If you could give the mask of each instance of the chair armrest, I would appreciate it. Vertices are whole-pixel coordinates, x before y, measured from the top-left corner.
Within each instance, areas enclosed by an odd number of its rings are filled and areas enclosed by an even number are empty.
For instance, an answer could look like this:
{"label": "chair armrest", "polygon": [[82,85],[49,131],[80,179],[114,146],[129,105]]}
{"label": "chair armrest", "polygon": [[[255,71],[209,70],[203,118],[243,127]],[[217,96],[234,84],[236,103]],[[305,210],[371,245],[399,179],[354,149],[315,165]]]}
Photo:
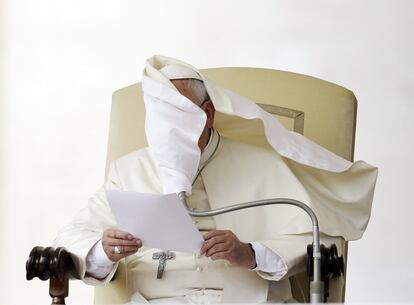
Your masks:
{"label": "chair armrest", "polygon": [[32,250],[26,263],[26,279],[31,280],[36,277],[43,281],[50,279],[49,286],[49,293],[52,298],[52,304],[65,304],[65,299],[68,295],[69,283],[69,279],[78,279],[75,266],[70,254],[65,248],[60,247],[56,248],[48,247],[45,248],[41,247],[34,247]]}
{"label": "chair armrest", "polygon": [[[328,303],[329,291],[329,287],[330,279],[343,276],[344,274],[344,260],[343,256],[339,257],[336,245],[334,243],[329,247],[321,244],[320,248],[321,256],[321,279],[324,283],[324,287],[325,291],[324,296],[324,303]],[[313,268],[313,245],[311,244],[307,246],[307,274],[308,282],[309,284],[313,276],[314,269]],[[308,300],[311,298],[308,294]]]}

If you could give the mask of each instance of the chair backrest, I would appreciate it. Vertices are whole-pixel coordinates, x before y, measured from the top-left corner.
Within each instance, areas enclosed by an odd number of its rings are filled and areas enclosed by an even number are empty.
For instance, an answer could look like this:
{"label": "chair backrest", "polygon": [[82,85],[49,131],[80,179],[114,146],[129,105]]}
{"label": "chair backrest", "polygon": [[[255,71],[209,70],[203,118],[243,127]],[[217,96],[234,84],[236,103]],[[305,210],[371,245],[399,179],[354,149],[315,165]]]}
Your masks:
{"label": "chair backrest", "polygon": [[[356,98],[352,92],[338,85],[312,77],[289,72],[266,69],[233,67],[229,68],[215,68],[201,70],[205,76],[223,87],[228,88],[257,102],[266,110],[277,115],[286,127],[300,133],[346,159],[353,161],[357,104]],[[114,92],[112,101],[107,158],[107,167],[109,162],[123,155],[143,147],[147,146],[144,130],[145,111],[141,89],[141,84],[137,83]],[[116,280],[106,287],[95,288],[95,303],[115,303],[126,302],[126,291],[121,291],[126,284],[126,277],[125,266],[121,265]],[[344,302],[345,278],[331,282],[330,289],[330,302]],[[294,295],[298,301],[302,299],[300,291],[307,291],[305,275],[301,274],[292,283],[292,288]],[[347,243],[343,242],[343,256],[347,262]]]}

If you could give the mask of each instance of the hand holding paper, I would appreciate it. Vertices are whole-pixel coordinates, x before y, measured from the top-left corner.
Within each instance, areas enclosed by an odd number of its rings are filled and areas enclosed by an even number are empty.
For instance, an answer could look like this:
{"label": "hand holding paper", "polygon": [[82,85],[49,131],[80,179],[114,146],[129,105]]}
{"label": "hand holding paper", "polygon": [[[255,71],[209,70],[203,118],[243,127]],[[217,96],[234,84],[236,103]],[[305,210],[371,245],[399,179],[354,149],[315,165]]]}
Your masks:
{"label": "hand holding paper", "polygon": [[165,195],[111,190],[107,190],[106,195],[110,206],[120,228],[132,234],[136,237],[142,240],[144,246],[158,248],[166,250],[195,253],[199,251],[204,240],[194,223],[176,194],[171,194]]}

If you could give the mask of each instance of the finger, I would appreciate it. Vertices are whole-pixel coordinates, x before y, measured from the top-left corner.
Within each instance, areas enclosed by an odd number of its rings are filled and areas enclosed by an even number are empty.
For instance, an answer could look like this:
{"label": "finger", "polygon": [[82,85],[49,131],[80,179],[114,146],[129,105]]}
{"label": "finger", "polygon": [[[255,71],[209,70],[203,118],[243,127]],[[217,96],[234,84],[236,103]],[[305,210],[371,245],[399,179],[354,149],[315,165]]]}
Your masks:
{"label": "finger", "polygon": [[224,251],[222,252],[218,252],[212,255],[210,258],[213,260],[223,259],[228,260],[229,251],[228,253],[228,251]]}
{"label": "finger", "polygon": [[206,241],[204,241],[200,250],[200,254],[202,255],[207,251],[213,246],[218,243],[226,242],[225,236],[215,236],[217,237],[213,237]]}
{"label": "finger", "polygon": [[107,236],[112,238],[121,239],[130,240],[134,239],[134,236],[128,232],[117,229],[111,229],[107,231]]}
{"label": "finger", "polygon": [[130,251],[123,253],[119,254],[121,255],[121,258],[123,258],[134,254],[138,251],[136,250],[134,251]]}
{"label": "finger", "polygon": [[200,254],[202,255],[212,247],[216,244],[221,243],[227,242],[227,240],[226,236],[220,235],[219,236],[215,236],[204,242],[200,250]]}
{"label": "finger", "polygon": [[216,244],[228,242],[228,238],[227,237],[223,235],[219,235],[211,238],[209,240],[205,241],[204,242],[200,250],[200,254],[202,255],[212,247]]}
{"label": "finger", "polygon": [[227,244],[225,243],[219,243],[221,244],[217,244],[212,247],[206,252],[206,256],[209,257],[215,254],[215,253],[222,252],[227,252],[229,250]]}
{"label": "finger", "polygon": [[112,246],[107,246],[103,248],[105,249],[104,250],[109,259],[116,262],[117,261],[122,258],[130,255],[137,252],[139,249],[139,247],[125,247],[119,246],[119,251],[120,249],[121,253],[115,253],[115,248]]}
{"label": "finger", "polygon": [[134,254],[138,251],[129,251],[127,252],[126,252],[118,254],[111,254],[109,257],[110,260],[114,262],[118,262],[121,259]]}
{"label": "finger", "polygon": [[215,236],[222,235],[226,234],[228,232],[225,230],[212,230],[208,232],[203,235],[204,240],[207,240]]}
{"label": "finger", "polygon": [[105,238],[105,243],[109,246],[137,246],[141,247],[142,245],[142,241],[138,239],[128,240],[121,239],[107,238],[106,240]]}
{"label": "finger", "polygon": [[136,246],[118,246],[118,248],[120,252],[121,253],[116,253],[115,251],[115,247],[110,247],[111,249],[111,253],[116,254],[122,254],[126,252],[130,252],[134,251],[135,252],[140,248]]}
{"label": "finger", "polygon": [[[124,235],[125,239],[129,239],[128,238],[129,233],[119,230],[115,228],[111,229],[109,229],[104,232],[104,235],[108,237],[115,238],[119,238],[116,236],[119,236]],[[126,233],[128,234],[125,234]]]}

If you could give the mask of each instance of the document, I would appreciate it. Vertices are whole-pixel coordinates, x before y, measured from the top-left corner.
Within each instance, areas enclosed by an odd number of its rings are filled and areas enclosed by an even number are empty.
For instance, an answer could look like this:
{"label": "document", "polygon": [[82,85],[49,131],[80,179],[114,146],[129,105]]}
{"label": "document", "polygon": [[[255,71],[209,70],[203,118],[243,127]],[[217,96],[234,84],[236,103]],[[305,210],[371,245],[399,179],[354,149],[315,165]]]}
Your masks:
{"label": "document", "polygon": [[164,250],[169,250],[183,252],[195,253],[199,251],[204,240],[201,234],[196,227],[181,201],[176,194],[152,194],[126,191],[110,190],[106,190],[107,199],[118,224],[118,228],[128,232],[142,240],[144,246],[158,248]]}

